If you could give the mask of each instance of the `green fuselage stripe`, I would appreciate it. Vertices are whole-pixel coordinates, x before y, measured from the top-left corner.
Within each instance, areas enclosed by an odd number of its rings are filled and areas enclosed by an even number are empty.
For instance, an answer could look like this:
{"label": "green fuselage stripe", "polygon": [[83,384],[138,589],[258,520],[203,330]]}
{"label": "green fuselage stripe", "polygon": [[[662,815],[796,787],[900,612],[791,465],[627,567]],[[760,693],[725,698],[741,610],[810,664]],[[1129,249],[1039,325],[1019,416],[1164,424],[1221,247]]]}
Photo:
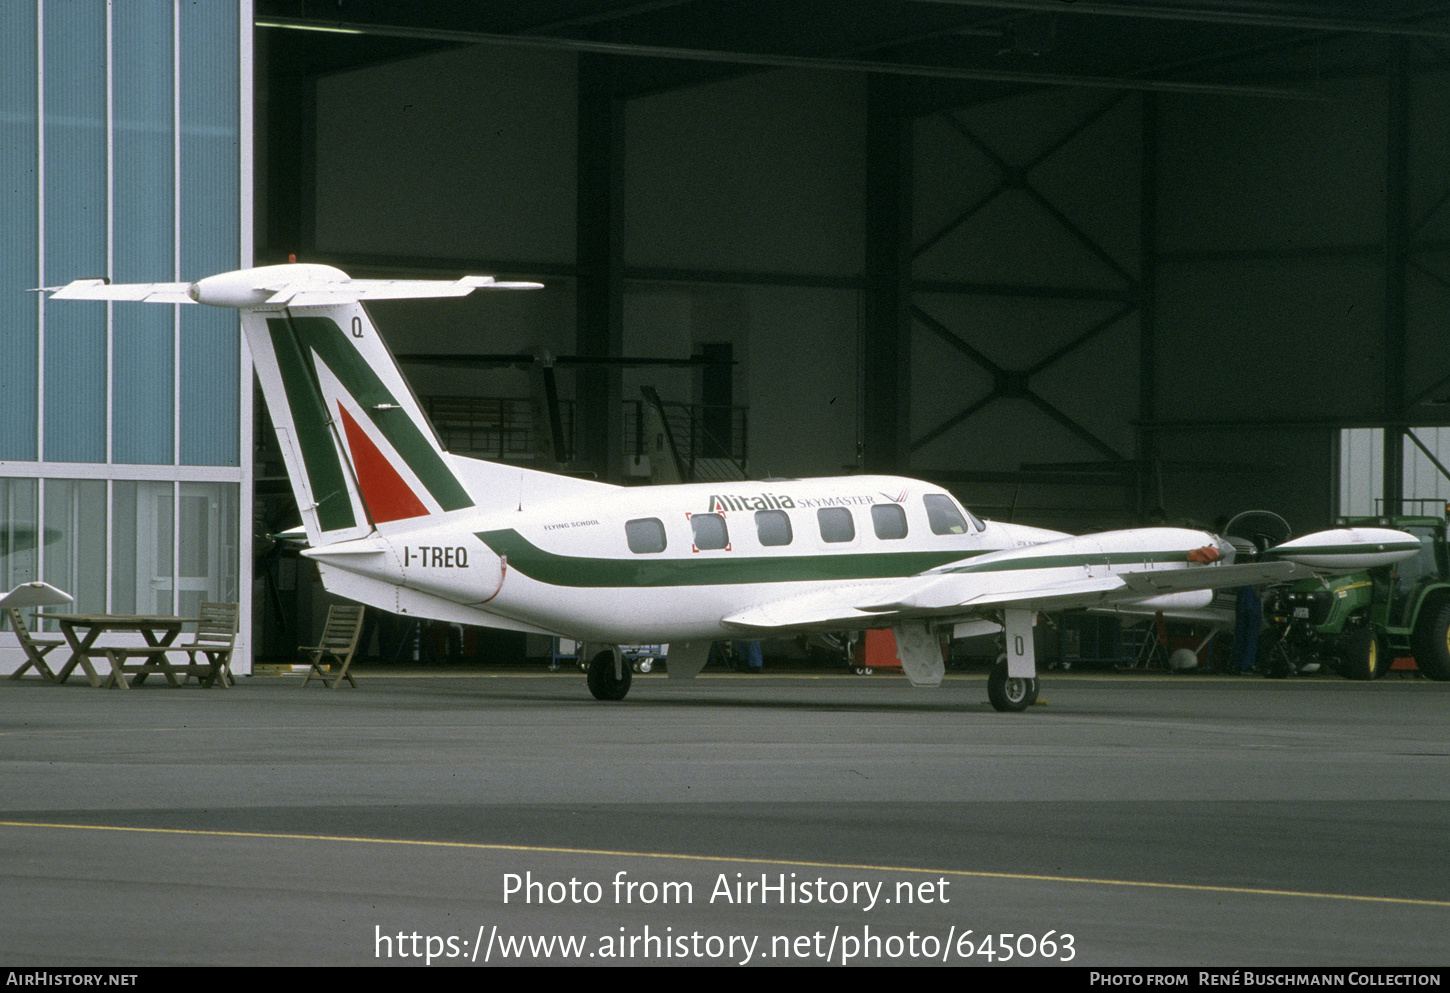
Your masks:
{"label": "green fuselage stripe", "polygon": [[476,533],[496,554],[507,557],[508,569],[553,586],[584,588],[637,588],[851,580],[905,577],[982,552],[958,550],[776,556],[747,556],[729,552],[705,552],[686,558],[666,558],[656,555],[642,555],[624,559],[561,555],[541,549],[510,528]]}
{"label": "green fuselage stripe", "polygon": [[968,573],[1008,572],[1027,569],[1082,568],[1094,566],[1114,566],[1155,563],[1171,563],[1182,564],[1186,562],[1186,552],[1181,549],[1144,550],[1113,552],[1087,552],[1059,555],[1022,556],[987,562],[966,563],[943,572],[953,574]]}
{"label": "green fuselage stripe", "polygon": [[1418,542],[1387,542],[1383,543],[1363,542],[1364,543],[1315,546],[1298,546],[1290,548],[1271,548],[1263,554],[1263,558],[1283,558],[1312,555],[1319,556],[1414,551],[1419,551],[1422,545]]}

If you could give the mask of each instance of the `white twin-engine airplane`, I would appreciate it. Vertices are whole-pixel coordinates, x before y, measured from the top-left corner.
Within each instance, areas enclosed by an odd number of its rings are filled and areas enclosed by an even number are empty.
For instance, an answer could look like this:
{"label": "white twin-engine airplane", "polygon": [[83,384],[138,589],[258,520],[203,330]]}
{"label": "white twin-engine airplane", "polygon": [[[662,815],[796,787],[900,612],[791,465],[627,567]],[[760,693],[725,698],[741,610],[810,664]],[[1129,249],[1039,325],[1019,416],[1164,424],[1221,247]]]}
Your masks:
{"label": "white twin-engine airplane", "polygon": [[872,475],[626,488],[458,456],[443,450],[363,304],[366,300],[463,296],[477,289],[538,288],[473,276],[453,281],[352,279],[335,267],[293,263],[225,273],[192,283],[116,284],[84,279],[50,291],[52,299],[192,303],[237,309],[296,494],[313,558],[329,591],[389,612],[570,638],[586,643],[589,690],[600,700],[622,699],[632,678],[619,644],[669,642],[666,668],[671,678],[692,678],[704,665],[711,641],[868,629],[893,629],[903,669],[914,685],[938,685],[944,674],[942,646],[948,638],[1004,630],[1006,650],[989,677],[989,697],[997,710],[1023,710],[1037,699],[1033,628],[1040,611],[1101,606],[1142,613],[1207,606],[1214,588],[1357,570],[1407,557],[1420,547],[1413,535],[1365,527],[1322,532],[1276,546],[1259,562],[1234,565],[1231,544],[1206,532],[1164,526],[1078,536],[976,518],[940,486],[905,478]]}

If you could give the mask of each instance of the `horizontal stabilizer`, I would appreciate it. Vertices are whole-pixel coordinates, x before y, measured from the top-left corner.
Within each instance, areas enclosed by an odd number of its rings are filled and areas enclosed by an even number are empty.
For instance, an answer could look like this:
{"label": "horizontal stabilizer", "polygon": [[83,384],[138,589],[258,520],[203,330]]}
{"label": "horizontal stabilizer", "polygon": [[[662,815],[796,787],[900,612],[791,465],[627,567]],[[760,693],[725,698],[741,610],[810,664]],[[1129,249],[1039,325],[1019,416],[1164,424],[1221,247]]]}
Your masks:
{"label": "horizontal stabilizer", "polygon": [[345,283],[310,284],[306,283],[288,284],[277,289],[267,300],[268,306],[310,307],[324,306],[363,301],[455,297],[465,296],[477,289],[540,289],[543,284],[526,282],[501,282],[486,276],[469,276],[452,282],[429,280],[350,280]]}
{"label": "horizontal stabilizer", "polygon": [[538,289],[542,284],[531,282],[501,282],[490,276],[467,276],[454,280],[382,279],[353,279],[339,269],[326,265],[292,263],[223,273],[192,282],[115,284],[103,279],[77,280],[63,286],[43,289],[54,299],[186,304],[197,303],[240,309],[271,309],[331,306],[376,300],[463,297],[479,289]]}
{"label": "horizontal stabilizer", "polygon": [[42,292],[50,293],[50,299],[163,303],[170,304],[190,304],[195,302],[187,293],[190,283],[157,283],[113,284],[103,279],[83,279],[74,281],[61,287],[45,288]]}

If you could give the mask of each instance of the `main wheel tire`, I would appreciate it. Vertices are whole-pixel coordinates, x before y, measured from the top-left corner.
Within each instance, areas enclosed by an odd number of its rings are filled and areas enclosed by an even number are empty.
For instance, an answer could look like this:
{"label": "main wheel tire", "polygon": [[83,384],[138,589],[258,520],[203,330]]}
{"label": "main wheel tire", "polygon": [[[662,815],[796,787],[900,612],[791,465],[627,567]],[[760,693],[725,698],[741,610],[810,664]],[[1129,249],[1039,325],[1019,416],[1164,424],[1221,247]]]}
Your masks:
{"label": "main wheel tire", "polygon": [[1434,608],[1433,612],[1423,620],[1415,635],[1414,654],[1417,667],[1428,678],[1439,681],[1450,680],[1450,599]]}
{"label": "main wheel tire", "polygon": [[1013,678],[1008,675],[1007,661],[1003,659],[995,663],[989,675],[988,684],[989,699],[994,709],[1000,712],[1020,712],[1033,705],[1038,697],[1038,680],[1034,678]]}
{"label": "main wheel tire", "polygon": [[1388,665],[1383,643],[1371,625],[1356,629],[1345,636],[1341,654],[1343,661],[1340,668],[1341,675],[1351,680],[1372,680],[1380,674],[1381,668]]}
{"label": "main wheel tire", "polygon": [[590,662],[587,677],[588,689],[597,700],[615,701],[624,699],[630,688],[633,673],[630,664],[621,665],[622,677],[616,678],[615,672],[615,659],[612,651],[605,651],[597,653]]}

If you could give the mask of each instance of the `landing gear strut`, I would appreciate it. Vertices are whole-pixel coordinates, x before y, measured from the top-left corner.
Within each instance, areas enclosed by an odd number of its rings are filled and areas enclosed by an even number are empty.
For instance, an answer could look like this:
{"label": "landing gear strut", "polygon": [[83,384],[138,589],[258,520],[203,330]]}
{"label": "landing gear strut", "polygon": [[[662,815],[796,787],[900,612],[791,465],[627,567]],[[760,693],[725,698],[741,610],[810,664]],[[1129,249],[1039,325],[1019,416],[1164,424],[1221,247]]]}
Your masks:
{"label": "landing gear strut", "polygon": [[[1001,616],[1004,650],[995,662],[988,678],[989,699],[994,709],[1000,712],[1021,712],[1034,704],[1038,695],[1033,628],[1037,619],[1037,611],[1017,608],[1005,608]],[[1010,674],[1013,668],[1017,671],[1016,677]]]}

